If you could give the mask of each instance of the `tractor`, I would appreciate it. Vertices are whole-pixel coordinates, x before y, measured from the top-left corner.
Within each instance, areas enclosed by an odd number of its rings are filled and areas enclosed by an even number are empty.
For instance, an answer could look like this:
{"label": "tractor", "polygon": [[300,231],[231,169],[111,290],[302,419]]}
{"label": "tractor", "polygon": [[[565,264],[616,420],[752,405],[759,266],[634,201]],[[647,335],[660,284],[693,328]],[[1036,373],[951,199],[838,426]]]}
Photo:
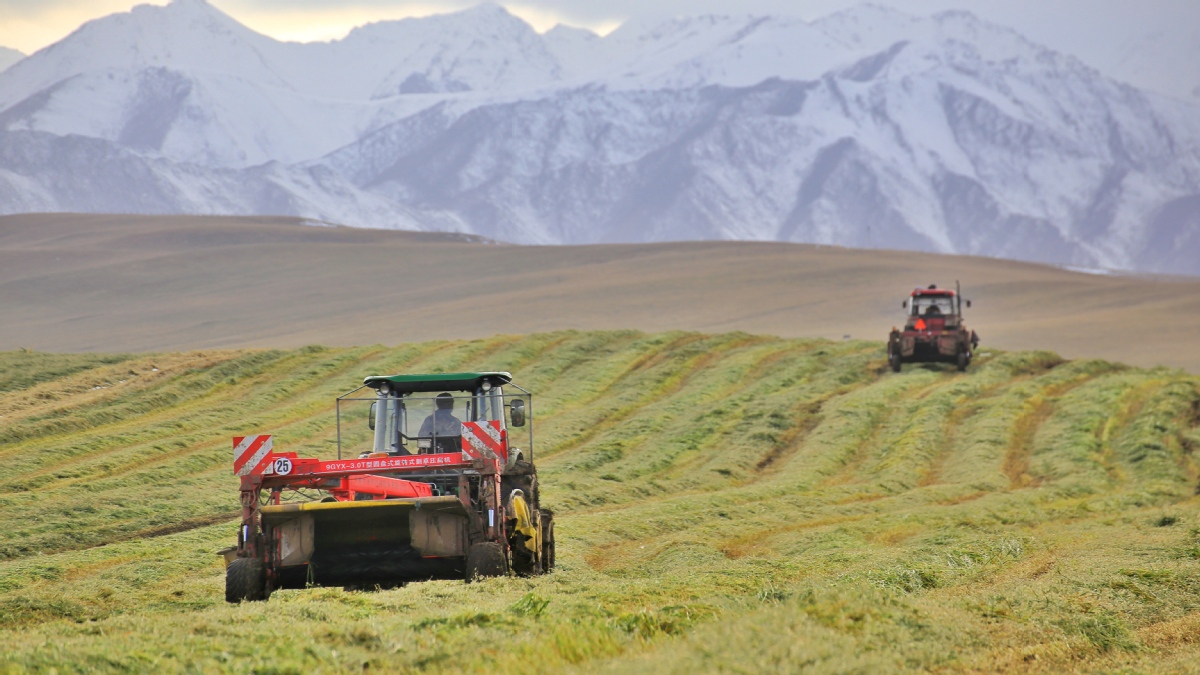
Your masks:
{"label": "tractor", "polygon": [[[965,371],[973,356],[974,348],[979,344],[979,336],[972,330],[968,330],[962,317],[963,299],[957,283],[955,290],[940,289],[935,285],[914,289],[901,306],[908,310],[903,331],[893,327],[889,337],[887,348],[888,363],[894,372],[900,372],[903,363],[947,362],[955,364],[960,371]],[[967,308],[971,307],[971,300],[965,300]]]}
{"label": "tractor", "polygon": [[504,371],[366,377],[362,385],[336,399],[337,459],[315,459],[277,450],[270,435],[234,437],[234,472],[240,477],[241,521],[236,545],[225,549],[227,602],[266,600],[274,590],[339,585],[347,589],[393,588],[414,581],[437,579],[476,579],[514,574],[528,576],[550,573],[556,563],[553,512],[541,506],[532,443],[532,396]]}

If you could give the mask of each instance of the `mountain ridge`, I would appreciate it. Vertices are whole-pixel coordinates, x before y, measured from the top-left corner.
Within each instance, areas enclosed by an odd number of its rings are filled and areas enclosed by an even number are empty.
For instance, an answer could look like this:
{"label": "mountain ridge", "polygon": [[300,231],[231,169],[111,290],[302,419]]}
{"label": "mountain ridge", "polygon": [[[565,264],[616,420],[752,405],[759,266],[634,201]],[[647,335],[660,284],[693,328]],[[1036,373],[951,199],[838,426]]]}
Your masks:
{"label": "mountain ridge", "polygon": [[23,59],[26,55],[21,51],[0,45],[0,72],[2,72],[17,62]]}
{"label": "mountain ridge", "polygon": [[[368,24],[331,43],[281,43],[250,30],[202,0],[178,1],[92,21],[0,75],[0,132],[9,144],[31,144],[0,161],[0,212],[56,210],[297,215],[358,226],[449,229],[520,243],[569,243],[703,239],[777,240],[990,255],[1082,266],[1200,275],[1200,262],[1175,250],[1200,238],[1193,205],[1200,186],[1200,107],[1111,81],[1078,60],[1037,45],[1014,31],[958,10],[920,18],[873,5],[845,10],[810,23],[782,17],[704,15],[622,26],[605,37],[565,27],[540,34],[499,5],[485,5],[449,15]],[[118,170],[85,165],[56,168],[45,145],[91,147],[85,156],[120,158]],[[122,174],[97,189],[84,179],[89,171]],[[145,44],[134,38],[160,28]],[[96,48],[107,57],[85,59]]]}

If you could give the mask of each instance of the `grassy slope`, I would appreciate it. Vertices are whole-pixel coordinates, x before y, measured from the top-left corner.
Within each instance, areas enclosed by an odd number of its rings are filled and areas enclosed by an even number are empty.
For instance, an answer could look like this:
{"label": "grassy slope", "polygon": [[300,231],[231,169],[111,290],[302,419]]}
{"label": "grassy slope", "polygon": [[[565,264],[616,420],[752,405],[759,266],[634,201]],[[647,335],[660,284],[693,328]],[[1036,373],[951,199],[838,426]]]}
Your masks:
{"label": "grassy slope", "polygon": [[[295,672],[397,670],[516,672],[763,671],[870,672],[882,670],[1187,670],[1200,658],[1200,503],[1194,495],[1200,472],[1200,379],[1175,371],[1134,369],[1099,361],[1064,362],[1048,353],[998,353],[982,359],[965,375],[938,366],[886,373],[880,345],[722,335],[559,332],[525,337],[367,348],[117,356],[0,353],[0,591],[0,670],[139,670]],[[425,583],[373,594],[325,589],[279,592],[267,603],[227,606],[217,549],[234,541],[237,484],[230,474],[229,436],[244,432],[272,432],[279,448],[328,456],[333,446],[332,399],[369,373],[507,368],[536,393],[538,455],[545,499],[559,513],[559,571],[545,578]]]}

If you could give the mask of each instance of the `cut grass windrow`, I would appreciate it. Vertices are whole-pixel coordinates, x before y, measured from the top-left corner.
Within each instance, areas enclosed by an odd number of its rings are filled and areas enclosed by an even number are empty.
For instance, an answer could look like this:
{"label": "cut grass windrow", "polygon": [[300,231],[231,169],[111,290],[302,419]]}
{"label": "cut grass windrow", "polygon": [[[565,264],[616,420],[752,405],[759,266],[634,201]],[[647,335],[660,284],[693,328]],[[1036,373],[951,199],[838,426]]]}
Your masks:
{"label": "cut grass windrow", "polygon": [[[948,366],[916,366],[891,374],[879,343],[775,339],[745,334],[567,332],[381,347],[105,356],[0,352],[0,632],[0,672],[615,672],[1056,672],[1185,671],[1200,657],[1200,497],[1200,378],[1176,371],[1135,369],[1098,361],[1065,362],[1051,353],[990,353],[963,374]],[[423,583],[375,593],[314,589],[279,592],[267,603],[226,605],[218,550],[234,541],[238,503],[229,450],[231,435],[271,432],[278,448],[328,458],[336,451],[333,399],[369,374],[507,369],[536,394],[533,406],[543,501],[556,509],[559,569],[545,578]]]}

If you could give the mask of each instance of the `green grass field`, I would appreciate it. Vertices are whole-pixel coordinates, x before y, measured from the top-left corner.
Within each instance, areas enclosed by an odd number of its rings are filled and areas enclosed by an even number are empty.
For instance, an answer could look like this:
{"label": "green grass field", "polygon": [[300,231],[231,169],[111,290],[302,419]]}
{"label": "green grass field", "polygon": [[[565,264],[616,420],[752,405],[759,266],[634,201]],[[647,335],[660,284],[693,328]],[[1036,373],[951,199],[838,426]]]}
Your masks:
{"label": "green grass field", "polygon": [[[1100,361],[1065,361],[1049,353],[985,353],[965,375],[945,366],[907,367],[899,376],[886,370],[882,344],[681,333],[561,332],[408,346],[112,356],[0,352],[0,672],[723,672],[1196,672],[1200,654],[1200,378],[1177,371],[1136,369]],[[535,429],[544,503],[556,509],[559,570],[543,578],[420,583],[389,591],[347,592],[337,588],[278,592],[266,603],[226,605],[219,549],[234,542],[239,498],[231,466],[230,436],[272,432],[279,450],[327,457],[336,451],[333,399],[371,374],[505,368],[535,394]]]}

